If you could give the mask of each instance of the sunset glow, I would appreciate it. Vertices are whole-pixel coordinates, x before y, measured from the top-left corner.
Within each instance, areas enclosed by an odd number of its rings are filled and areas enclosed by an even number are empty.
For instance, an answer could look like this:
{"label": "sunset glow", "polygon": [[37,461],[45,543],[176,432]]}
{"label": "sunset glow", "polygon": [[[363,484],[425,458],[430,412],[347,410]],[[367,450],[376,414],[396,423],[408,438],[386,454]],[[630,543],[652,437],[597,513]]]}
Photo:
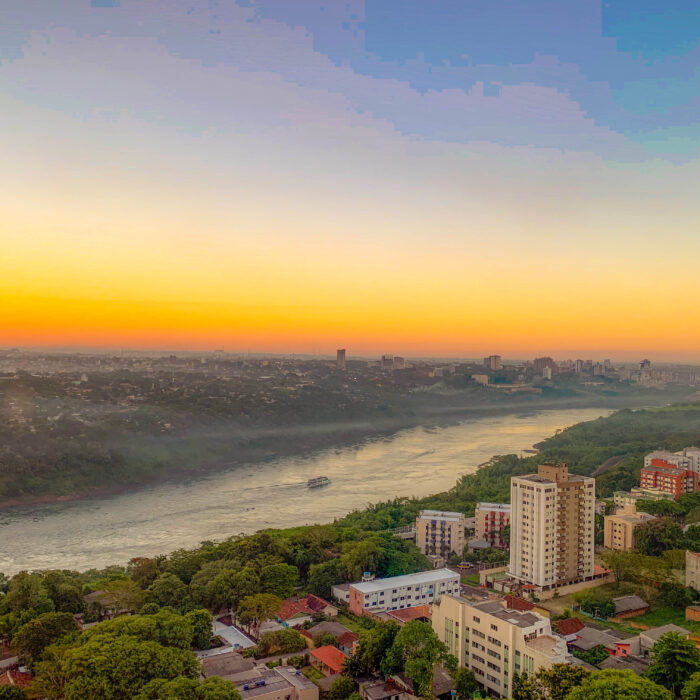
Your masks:
{"label": "sunset glow", "polygon": [[[317,5],[261,0],[249,3],[157,2],[88,3],[83,0],[43,3],[27,0],[10,12],[22,42],[0,41],[1,189],[0,346],[60,346],[324,353],[346,346],[350,355],[389,353],[475,357],[494,351],[508,357],[596,355],[622,359],[700,360],[700,279],[695,268],[700,255],[700,169],[697,100],[699,47],[680,41],[689,18],[680,12],[642,47],[630,45],[623,19],[591,2],[574,27],[553,26],[537,53],[527,44],[527,22],[510,55],[500,45],[482,46],[469,34],[447,37],[436,56],[426,31],[424,45],[393,45],[382,32],[381,3],[354,1],[320,15]],[[602,55],[610,62],[608,75],[596,74],[595,60]],[[502,29],[508,39],[522,18],[513,15]],[[496,11],[483,5],[478,25]],[[468,21],[449,2],[455,23]]]}

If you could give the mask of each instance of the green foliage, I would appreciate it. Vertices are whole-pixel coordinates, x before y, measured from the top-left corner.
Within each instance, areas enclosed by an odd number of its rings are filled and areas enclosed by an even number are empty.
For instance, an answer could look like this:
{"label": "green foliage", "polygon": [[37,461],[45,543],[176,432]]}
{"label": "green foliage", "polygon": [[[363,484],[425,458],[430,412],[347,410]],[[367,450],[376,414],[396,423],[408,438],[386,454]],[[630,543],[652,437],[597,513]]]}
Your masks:
{"label": "green foliage", "polygon": [[666,688],[647,679],[639,677],[631,671],[602,670],[590,673],[579,686],[571,689],[566,696],[566,700],[672,700],[672,695]]}
{"label": "green foliage", "polygon": [[192,642],[193,646],[200,650],[205,650],[210,648],[213,634],[212,624],[214,619],[208,610],[199,608],[185,613],[185,618],[190,624],[193,631]]}
{"label": "green foliage", "polygon": [[268,632],[261,635],[257,645],[257,657],[264,657],[276,653],[285,654],[305,650],[307,647],[305,639],[297,630],[291,629],[282,629],[274,631]]}
{"label": "green foliage", "polygon": [[451,662],[447,648],[439,639],[432,629],[430,624],[414,620],[404,625],[397,633],[391,646],[387,651],[380,664],[381,671],[385,677],[402,671],[413,681],[414,693],[421,697],[430,697],[432,693],[433,665],[439,662]]}
{"label": "green foliage", "polygon": [[667,581],[662,584],[660,588],[657,600],[658,605],[664,607],[671,607],[684,609],[693,602],[693,597],[691,593],[691,589],[687,588],[681,584],[676,582]]}
{"label": "green foliage", "polygon": [[692,675],[686,682],[683,687],[680,694],[682,700],[700,700],[700,671]]}
{"label": "green foliage", "polygon": [[71,632],[77,632],[78,627],[72,614],[64,612],[50,612],[41,615],[22,626],[13,639],[13,645],[20,654],[30,662],[35,662],[40,658],[45,648]]}
{"label": "green foliage", "polygon": [[272,619],[276,616],[280,609],[282,601],[274,595],[261,593],[244,598],[240,603],[237,610],[238,619],[244,624],[249,625],[258,626],[263,622],[267,620]]}
{"label": "green foliage", "polygon": [[570,690],[580,685],[589,676],[589,671],[580,666],[569,664],[557,664],[550,669],[542,668],[534,675],[539,688],[541,696],[549,698],[549,700],[565,700]]}
{"label": "green foliage", "polygon": [[696,647],[694,642],[673,631],[662,636],[655,644],[652,651],[653,663],[645,675],[651,680],[669,689],[674,695],[678,693],[691,676],[700,671],[700,653]]}
{"label": "green foliage", "polygon": [[615,606],[611,596],[599,588],[592,588],[573,594],[574,600],[579,604],[582,610],[591,615],[604,618],[614,615],[615,610]]}
{"label": "green foliage", "polygon": [[355,682],[350,678],[346,676],[340,676],[333,681],[331,685],[327,696],[328,700],[347,700],[352,695],[355,690]]}
{"label": "green foliage", "polygon": [[599,645],[585,652],[573,651],[574,656],[581,659],[587,663],[596,666],[609,657],[609,655],[604,646]]}
{"label": "green foliage", "polygon": [[17,686],[10,686],[0,685],[0,700],[27,700],[28,697],[25,691],[21,688]]}
{"label": "green foliage", "polygon": [[456,670],[453,675],[453,679],[455,683],[455,689],[459,695],[465,698],[471,696],[478,686],[474,673],[469,669],[463,667]]}
{"label": "green foliage", "polygon": [[379,622],[371,629],[360,631],[356,652],[346,663],[346,673],[353,677],[359,677],[371,674],[380,669],[383,661],[392,646],[399,631],[398,625],[392,622]]}
{"label": "green foliage", "polygon": [[174,573],[163,573],[157,577],[147,590],[147,595],[149,602],[153,602],[162,607],[167,606],[177,609],[182,609],[188,599],[188,588]]}
{"label": "green foliage", "polygon": [[338,638],[333,634],[329,632],[321,633],[314,636],[313,640],[315,647],[328,646],[338,646]]}
{"label": "green foliage", "polygon": [[680,549],[684,547],[685,538],[682,529],[678,523],[669,518],[659,518],[639,525],[635,529],[635,541],[638,551],[644,555],[659,557],[667,550]]}
{"label": "green foliage", "polygon": [[262,568],[260,576],[262,584],[263,592],[272,594],[283,599],[290,597],[293,593],[298,580],[299,574],[297,567],[287,564],[281,563],[266,566]]}
{"label": "green foliage", "polygon": [[75,646],[58,650],[53,646],[54,653],[36,665],[36,687],[51,700],[61,698],[68,700],[115,700],[134,697],[152,680],[159,678],[170,680],[182,676],[194,679],[199,676],[199,665],[191,652],[171,647],[165,647],[154,641],[143,641],[133,636],[96,635]]}
{"label": "green foliage", "polygon": [[154,679],[145,686],[135,700],[240,700],[241,696],[235,685],[231,682],[215,676],[208,678],[202,682],[198,680],[180,676],[172,680]]}

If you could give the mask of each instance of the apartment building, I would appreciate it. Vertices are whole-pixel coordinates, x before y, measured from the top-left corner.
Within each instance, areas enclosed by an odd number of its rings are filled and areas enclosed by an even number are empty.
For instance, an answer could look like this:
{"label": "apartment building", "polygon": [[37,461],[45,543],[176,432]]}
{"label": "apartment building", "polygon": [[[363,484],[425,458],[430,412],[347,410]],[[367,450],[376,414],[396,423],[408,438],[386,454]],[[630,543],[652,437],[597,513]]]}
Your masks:
{"label": "apartment building", "polygon": [[644,459],[644,467],[651,467],[654,460],[662,460],[667,463],[680,469],[688,469],[700,474],[700,448],[694,446],[690,446],[676,452],[671,452],[667,450],[656,450],[646,455]]}
{"label": "apartment building", "polygon": [[422,510],[416,520],[416,544],[424,554],[441,556],[447,558],[453,551],[462,557],[466,543],[466,519],[464,514],[456,512],[446,512],[430,510]]}
{"label": "apartment building", "polygon": [[700,591],[700,553],[697,553],[686,551],[686,563],[685,580],[686,586],[690,587],[697,591]]}
{"label": "apartment building", "polygon": [[446,594],[460,594],[460,575],[446,568],[381,579],[377,579],[350,584],[348,609],[355,614],[360,615],[370,612],[379,612],[396,610],[421,605],[429,605]]}
{"label": "apartment building", "polygon": [[544,590],[579,582],[594,575],[594,532],[595,482],[593,478],[570,474],[566,464],[540,464],[537,473],[511,478],[511,534],[509,575]]}
{"label": "apartment building", "polygon": [[613,515],[604,516],[604,546],[607,548],[626,551],[635,549],[634,531],[636,527],[655,518],[654,516],[643,512],[637,512],[636,504],[633,504],[624,506]]}
{"label": "apartment building", "polygon": [[431,622],[435,633],[458,660],[459,666],[471,669],[479,683],[489,692],[504,697],[511,697],[514,674],[533,674],[541,668],[550,668],[555,664],[569,663],[571,658],[568,653],[566,641],[552,633],[549,619],[531,611],[521,611],[507,608],[504,600],[473,602],[458,596],[446,595],[433,605]]}
{"label": "apartment building", "polygon": [[615,507],[619,509],[629,505],[635,505],[638,499],[659,501],[662,500],[674,500],[673,494],[665,493],[657,489],[643,489],[639,487],[633,487],[629,492],[621,491],[614,491],[613,498]]}
{"label": "apartment building", "polygon": [[501,533],[504,527],[510,524],[510,520],[511,508],[510,504],[481,502],[476,504],[475,515],[476,520],[475,531],[475,538],[485,540],[495,547],[505,547],[508,545],[504,541]]}
{"label": "apartment building", "polygon": [[664,493],[671,494],[676,500],[681,494],[697,491],[698,487],[698,474],[690,469],[677,467],[664,459],[658,458],[652,458],[649,465],[642,468],[640,474],[640,488],[657,489]]}

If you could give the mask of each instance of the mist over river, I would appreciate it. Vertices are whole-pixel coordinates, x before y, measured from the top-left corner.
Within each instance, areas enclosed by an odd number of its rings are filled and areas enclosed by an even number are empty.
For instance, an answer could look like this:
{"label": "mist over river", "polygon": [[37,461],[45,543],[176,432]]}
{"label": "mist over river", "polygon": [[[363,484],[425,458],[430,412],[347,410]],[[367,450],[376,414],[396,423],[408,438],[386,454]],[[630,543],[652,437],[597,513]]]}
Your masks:
{"label": "mist over river", "polygon": [[[304,457],[286,457],[267,462],[240,466],[225,472],[176,483],[169,483],[116,496],[65,503],[16,508],[0,512],[0,571],[10,575],[22,569],[67,568],[81,570],[113,564],[124,564],[133,556],[151,556],[197,545],[204,540],[216,540],[269,527],[286,527],[310,523],[325,523],[370,503],[401,496],[424,496],[451,488],[461,474],[472,473],[495,454],[519,453],[561,428],[611,413],[606,409],[551,410],[474,419],[447,428],[411,428],[387,438],[369,440],[353,447],[323,450]],[[318,489],[307,489],[308,478],[326,475],[332,484]]]}

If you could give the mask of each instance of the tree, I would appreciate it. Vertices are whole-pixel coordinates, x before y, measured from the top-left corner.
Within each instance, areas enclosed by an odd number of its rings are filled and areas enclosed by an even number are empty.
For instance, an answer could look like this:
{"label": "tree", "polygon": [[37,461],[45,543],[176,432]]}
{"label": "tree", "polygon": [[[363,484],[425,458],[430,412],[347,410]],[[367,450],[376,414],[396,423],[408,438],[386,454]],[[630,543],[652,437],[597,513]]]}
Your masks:
{"label": "tree", "polygon": [[238,606],[237,615],[241,622],[250,626],[258,627],[264,621],[274,618],[280,610],[282,601],[276,596],[270,594],[260,593],[255,595],[244,598]]}
{"label": "tree", "polygon": [[130,635],[115,637],[98,635],[77,646],[62,649],[36,665],[36,687],[51,700],[62,698],[66,700],[113,700],[136,697],[151,680],[158,679],[171,680],[180,676],[196,679],[200,673],[200,668],[193,654],[186,650],[163,646],[153,641],[142,641]]}
{"label": "tree", "polygon": [[643,555],[660,557],[665,550],[672,549],[680,549],[684,547],[685,539],[683,531],[680,525],[670,518],[658,518],[642,524],[635,528],[635,540],[638,551]]}
{"label": "tree", "polygon": [[235,611],[243,599],[260,592],[261,586],[260,578],[252,567],[247,566],[240,570],[228,569],[222,571],[214,577],[206,587],[206,594],[211,606],[215,609],[230,608]]}
{"label": "tree", "polygon": [[607,549],[602,553],[601,558],[604,565],[615,573],[616,583],[616,587],[619,588],[620,583],[629,579],[638,568],[638,559],[635,552],[611,549]]}
{"label": "tree", "polygon": [[591,672],[582,682],[580,686],[571,689],[567,695],[565,700],[672,700],[672,695],[667,689],[645,678],[639,677],[631,671],[602,670]]}
{"label": "tree", "polygon": [[392,622],[378,622],[374,627],[368,630],[364,630],[360,633],[356,652],[346,663],[346,673],[353,677],[358,677],[371,674],[380,668],[382,661],[393,644],[399,630],[398,625]]}
{"label": "tree", "polygon": [[422,697],[429,697],[432,693],[433,665],[439,661],[447,662],[449,655],[447,647],[439,639],[428,623],[413,620],[409,622],[399,630],[392,644],[380,664],[381,671],[385,677],[403,671],[414,683],[414,693]]}
{"label": "tree", "polygon": [[469,669],[461,667],[457,669],[453,675],[453,679],[455,683],[456,692],[463,697],[470,697],[477,688],[477,683],[473,672]]}
{"label": "tree", "polygon": [[45,648],[67,634],[77,631],[78,627],[73,615],[69,613],[50,612],[39,616],[21,627],[13,640],[14,647],[31,662],[37,661],[41,656]]}
{"label": "tree", "polygon": [[144,605],[145,594],[134,581],[127,579],[115,579],[104,584],[99,591],[93,593],[94,600],[88,605],[88,616],[100,620],[107,616],[114,616],[124,611],[133,612],[139,610]]}
{"label": "tree", "polygon": [[338,646],[338,638],[333,634],[329,632],[321,633],[314,636],[313,640],[314,646],[318,647],[325,646]]}
{"label": "tree", "polygon": [[273,564],[262,568],[260,576],[263,588],[263,592],[272,594],[284,599],[289,597],[293,594],[299,575],[298,569],[294,566],[286,564]]}
{"label": "tree", "polygon": [[588,677],[589,671],[582,667],[571,664],[556,664],[551,669],[541,668],[535,675],[536,680],[542,689],[542,694],[552,700],[564,700],[571,689],[580,685]]}
{"label": "tree", "polygon": [[0,700],[27,700],[28,697],[25,691],[21,688],[17,686],[5,686],[3,684],[0,688]]}
{"label": "tree", "polygon": [[235,685],[231,682],[212,675],[202,682],[187,677],[178,677],[172,680],[156,679],[149,682],[134,700],[240,700],[241,696]]}
{"label": "tree", "polygon": [[331,685],[327,696],[328,700],[347,700],[355,690],[355,684],[353,680],[346,676],[340,676],[333,681]]}
{"label": "tree", "polygon": [[654,645],[652,651],[653,663],[646,673],[646,677],[655,682],[666,687],[675,695],[680,692],[683,686],[693,674],[700,671],[700,653],[693,642],[674,632],[669,632],[661,637]]}
{"label": "tree", "polygon": [[693,674],[684,685],[681,694],[682,700],[700,700],[700,672]]}
{"label": "tree", "polygon": [[657,602],[660,607],[672,607],[684,609],[693,602],[693,597],[690,589],[677,582],[668,581],[663,583],[660,588]]}
{"label": "tree", "polygon": [[140,588],[145,589],[151,585],[157,577],[159,573],[158,566],[156,559],[143,557],[135,557],[130,560],[127,566],[127,573],[131,578]]}
{"label": "tree", "polygon": [[30,574],[26,572],[20,572],[12,578],[7,594],[2,598],[2,606],[5,611],[12,611],[35,610],[37,614],[54,611],[54,605],[43,582],[42,577],[38,574]]}
{"label": "tree", "polygon": [[164,573],[159,576],[155,580],[149,587],[147,591],[149,601],[154,602],[162,607],[167,606],[177,609],[181,609],[188,597],[188,590],[186,585],[173,573]]}
{"label": "tree", "polygon": [[525,673],[521,674],[516,673],[513,678],[512,691],[512,700],[540,700],[540,695],[538,692],[537,685],[534,678]]}
{"label": "tree", "polygon": [[200,650],[210,649],[213,632],[212,626],[213,620],[211,613],[208,610],[199,608],[186,613],[185,618],[189,621],[192,626],[193,631],[192,642],[193,646]]}
{"label": "tree", "polygon": [[47,591],[47,593],[53,602],[55,610],[61,612],[79,613],[84,611],[85,607],[85,602],[83,597],[82,586],[79,580],[60,571],[49,571],[44,574],[42,582]]}
{"label": "tree", "polygon": [[279,630],[263,633],[258,641],[257,648],[257,657],[264,657],[276,652],[284,654],[305,650],[307,647],[305,639],[297,630],[291,629],[281,629]]}
{"label": "tree", "polygon": [[314,593],[322,597],[326,598],[330,596],[332,586],[345,580],[345,573],[342,565],[339,559],[334,559],[318,564],[312,564],[309,569],[308,587]]}

